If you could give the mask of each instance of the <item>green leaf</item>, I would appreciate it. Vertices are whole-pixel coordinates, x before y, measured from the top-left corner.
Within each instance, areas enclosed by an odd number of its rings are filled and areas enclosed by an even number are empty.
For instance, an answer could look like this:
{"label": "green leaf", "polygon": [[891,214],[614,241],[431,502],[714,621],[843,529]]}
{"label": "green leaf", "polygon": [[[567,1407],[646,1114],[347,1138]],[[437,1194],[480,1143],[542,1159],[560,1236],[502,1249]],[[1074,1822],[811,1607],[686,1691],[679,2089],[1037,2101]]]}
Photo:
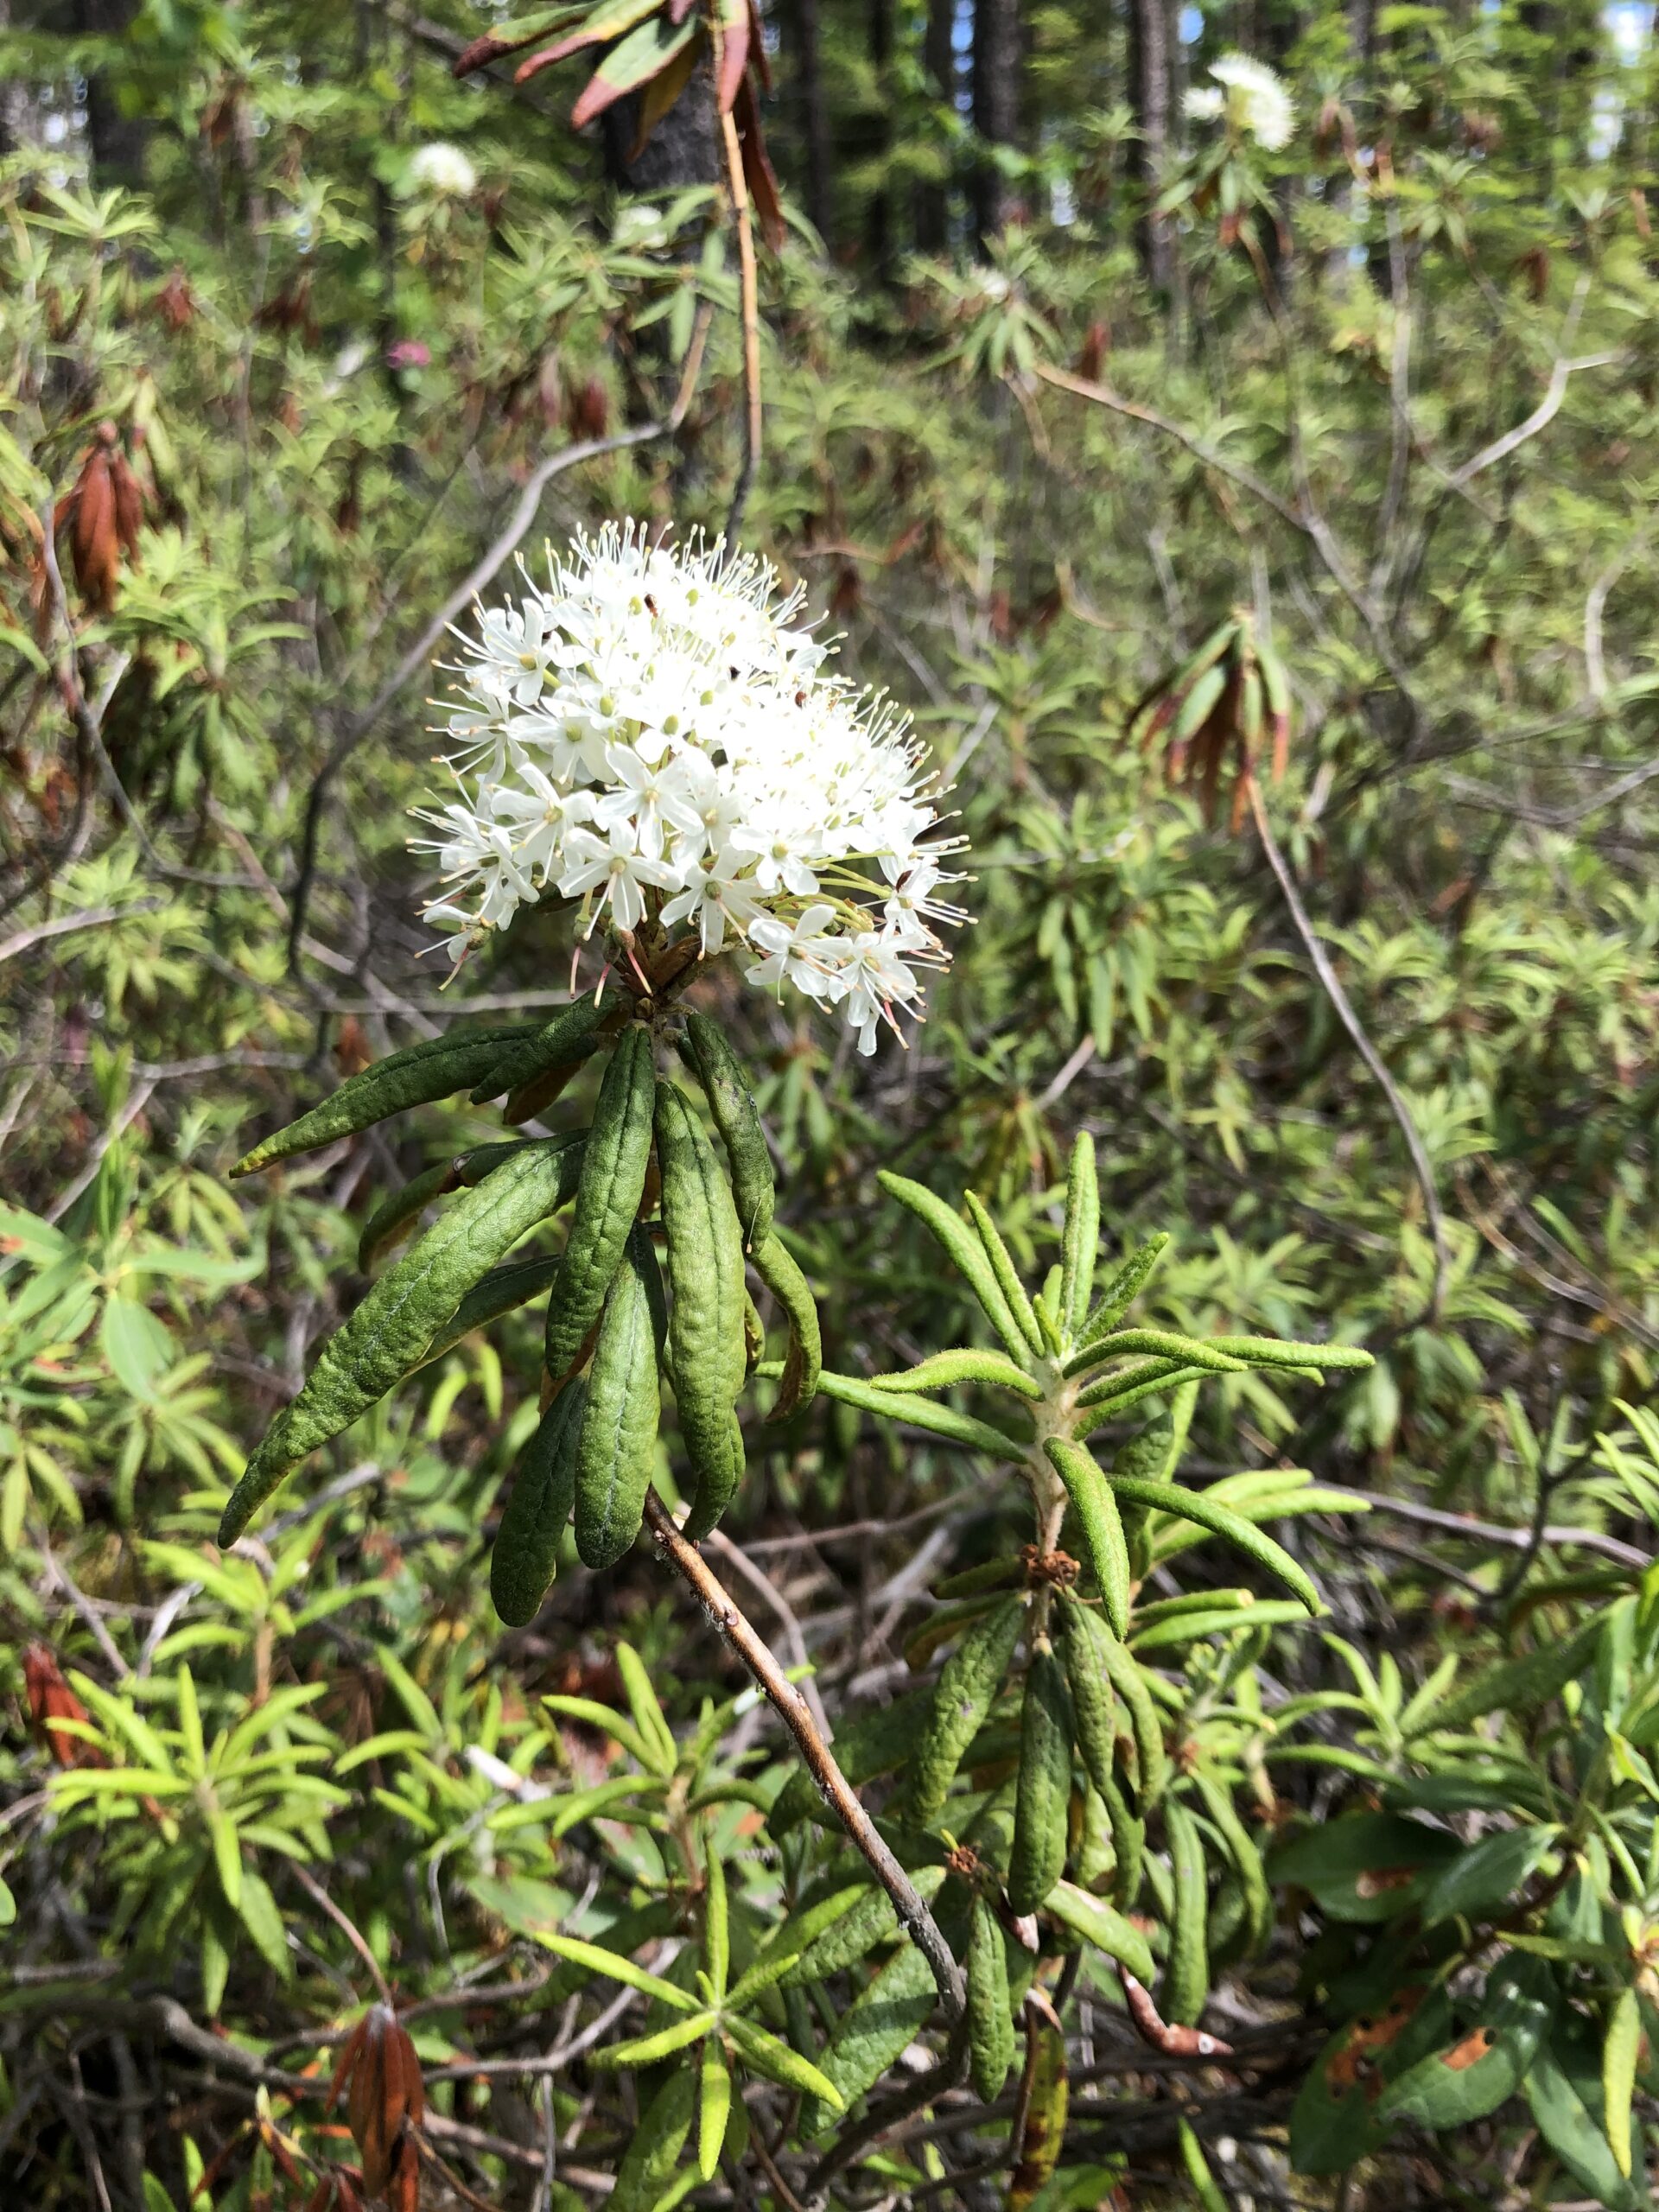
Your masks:
{"label": "green leaf", "polygon": [[890,1420],[928,1431],[950,1441],[1003,1459],[1021,1459],[1026,1447],[1015,1438],[992,1425],[927,1400],[825,1370],[820,1376],[820,1390],[824,1395]]}
{"label": "green leaf", "polygon": [[602,2048],[590,2056],[588,2063],[601,2069],[649,2066],[682,2049],[706,2034],[717,2017],[712,2010],[704,2010],[677,2020],[660,2031]]}
{"label": "green leaf", "polygon": [[922,1393],[950,1388],[963,1382],[976,1382],[1007,1389],[1034,1401],[1040,1401],[1043,1392],[1041,1383],[1004,1355],[990,1349],[963,1348],[939,1352],[908,1370],[868,1378],[872,1387],[885,1391]]}
{"label": "green leaf", "polygon": [[1528,2101],[1544,2141],[1580,2183],[1611,2212],[1635,2212],[1651,2204],[1647,2189],[1639,2191],[1624,2177],[1599,2118],[1603,2103],[1602,2085],[1595,2079],[1593,2054],[1584,2050],[1558,2026],[1554,2038],[1535,2054],[1524,2084]]}
{"label": "green leaf", "polygon": [[680,2012],[698,2011],[697,2000],[684,1991],[616,1954],[594,1944],[553,1932],[539,1932],[535,1940],[555,1955],[605,1977],[621,1982],[656,1999]]}
{"label": "green leaf", "polygon": [[1527,1714],[1549,1700],[1587,1664],[1614,1608],[1592,1618],[1561,1643],[1546,1645],[1525,1656],[1491,1668],[1437,1707],[1421,1713],[1408,1732],[1412,1736],[1461,1729],[1471,1721],[1496,1710]]}
{"label": "green leaf", "polygon": [[282,1918],[271,1891],[261,1875],[252,1867],[243,1867],[238,1911],[257,1951],[283,1982],[292,1979],[292,1960],[288,1948]]}
{"label": "green leaf", "polygon": [[924,1185],[885,1169],[876,1177],[883,1190],[903,1205],[929,1228],[974,1293],[1014,1363],[1021,1363],[1027,1351],[1027,1340],[1014,1316],[985,1249],[971,1230],[945,1202]]}
{"label": "green leaf", "polygon": [[742,2060],[753,2070],[786,2088],[821,2100],[837,2111],[845,2108],[840,2089],[818,2068],[779,2038],[741,2016],[729,2015],[723,2024]]}
{"label": "green leaf", "polygon": [[1168,1484],[1145,1481],[1114,1473],[1111,1484],[1120,1498],[1163,1512],[1173,1518],[1189,1520],[1217,1534],[1289,1589],[1316,1616],[1325,1609],[1318,1591],[1309,1576],[1287,1551],[1243,1516],[1215,1503],[1205,1495]]}
{"label": "green leaf", "polygon": [[238,1908],[242,1892],[242,1866],[240,1840],[234,1825],[210,1789],[200,1792],[203,1817],[208,1827],[219,1881],[227,1904],[234,1910]]}
{"label": "green leaf", "polygon": [[1507,1902],[1548,1856],[1560,1831],[1556,1825],[1520,1827],[1492,1834],[1463,1852],[1438,1875],[1421,1900],[1419,1910],[1425,1928],[1459,1915],[1471,1918]]}
{"label": "green leaf", "polygon": [[281,1414],[251,1458],[221,1517],[219,1542],[228,1549],[285,1476],[319,1446],[349,1426],[413,1369],[442,1322],[453,1314],[466,1292],[525,1233],[563,1203],[574,1189],[582,1156],[581,1144],[556,1143],[530,1148],[455,1200],[419,1243],[382,1276],[351,1317],[325,1345],[299,1395]]}
{"label": "green leaf", "polygon": [[732,2077],[719,2037],[711,2035],[704,2047],[700,2072],[697,2147],[698,2174],[704,2182],[711,2181],[717,2169],[732,2107]]}
{"label": "green leaf", "polygon": [[1156,1973],[1154,1958],[1146,1938],[1122,1913],[1064,1878],[1050,1889],[1041,1909],[1120,1964],[1142,1983],[1151,1983]]}
{"label": "green leaf", "polygon": [[1628,1986],[1620,1992],[1611,2013],[1603,2051],[1602,2071],[1605,2123],[1607,2139],[1620,2175],[1628,2180],[1632,2171],[1632,2107],[1637,2062],[1642,2031],[1638,2000],[1635,1988]]}
{"label": "green leaf", "polygon": [[1062,1480],[1073,1507],[1112,1633],[1121,1641],[1127,1637],[1129,1624],[1131,1567],[1127,1541],[1115,1493],[1086,1446],[1053,1435],[1043,1440],[1047,1457]]}

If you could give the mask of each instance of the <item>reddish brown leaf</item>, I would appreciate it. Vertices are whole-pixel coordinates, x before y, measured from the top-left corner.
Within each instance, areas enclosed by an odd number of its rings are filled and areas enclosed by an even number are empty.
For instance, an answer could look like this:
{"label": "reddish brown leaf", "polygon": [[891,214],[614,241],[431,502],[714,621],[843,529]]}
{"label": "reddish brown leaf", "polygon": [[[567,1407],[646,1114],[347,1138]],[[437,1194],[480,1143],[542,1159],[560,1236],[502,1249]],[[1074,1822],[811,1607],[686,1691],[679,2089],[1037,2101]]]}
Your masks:
{"label": "reddish brown leaf", "polygon": [[106,1766],[109,1761],[95,1745],[57,1724],[66,1721],[85,1723],[90,1719],[86,1707],[67,1682],[54,1654],[42,1643],[27,1647],[22,1662],[27,1697],[37,1738],[62,1768]]}
{"label": "reddish brown leaf", "polygon": [[724,114],[732,109],[747,70],[750,45],[750,25],[746,4],[742,14],[734,20],[728,13],[723,22],[720,49],[720,63],[716,88],[717,112]]}

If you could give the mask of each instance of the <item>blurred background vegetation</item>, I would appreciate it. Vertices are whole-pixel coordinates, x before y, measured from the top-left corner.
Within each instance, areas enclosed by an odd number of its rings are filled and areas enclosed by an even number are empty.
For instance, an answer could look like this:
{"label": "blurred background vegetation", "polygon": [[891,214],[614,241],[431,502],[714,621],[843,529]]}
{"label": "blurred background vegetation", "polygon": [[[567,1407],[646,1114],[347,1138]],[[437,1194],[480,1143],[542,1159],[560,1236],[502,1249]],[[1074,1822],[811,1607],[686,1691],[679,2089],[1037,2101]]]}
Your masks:
{"label": "blurred background vegetation", "polygon": [[[1460,1900],[1455,2005],[1516,1931],[1555,1974],[1555,2074],[1368,2133],[1309,2111],[1324,2037],[1389,1995],[1365,1954],[1409,1888],[1287,1874],[1273,1942],[1217,1985],[1217,2015],[1254,2069],[1223,2075],[1139,2054],[1115,1998],[1067,2017],[1072,2118],[1020,2202],[1125,2206],[1645,2203],[1642,2117],[1659,1868],[1644,1745],[1656,1655],[1643,1564],[1659,1512],[1659,253],[1650,233],[1655,53],[1649,9],[1221,0],[774,0],[757,17],[770,80],[744,111],[756,196],[762,443],[744,537],[917,716],[972,845],[974,919],[909,1048],[868,1063],[798,1004],[699,987],[760,1070],[782,1219],[824,1316],[835,1368],[898,1367],[960,1339],[968,1310],[910,1219],[880,1195],[882,1166],[956,1198],[971,1184],[1031,1274],[1058,1257],[1065,1159],[1079,1128],[1099,1148],[1108,1252],[1173,1239],[1150,1310],[1168,1326],[1335,1338],[1376,1354],[1319,1394],[1228,1378],[1206,1396],[1188,1473],[1310,1467],[1375,1509],[1298,1518],[1332,1616],[1319,1627],[1262,1631],[1253,1719],[1227,1756],[1263,1825],[1294,1838],[1427,1776],[1465,1854],[1519,1834]],[[520,84],[505,59],[452,65],[493,20],[454,0],[13,0],[0,46],[0,2177],[36,2207],[340,2204],[356,2152],[272,2082],[279,2069],[325,2074],[373,1989],[340,1914],[396,1991],[429,2076],[428,2204],[590,2202],[607,2189],[631,2115],[614,2077],[484,2060],[569,2042],[615,1998],[537,1955],[535,1935],[669,1883],[641,1831],[598,1821],[579,1793],[626,1753],[540,1700],[550,1692],[626,1707],[616,1639],[642,1655],[690,1758],[702,1697],[743,1681],[643,1550],[611,1575],[565,1574],[531,1628],[504,1633],[487,1596],[487,1541],[503,1472],[536,1417],[538,1341],[527,1321],[462,1341],[221,1559],[208,1539],[230,1482],[349,1306],[358,1224],[395,1186],[496,1125],[455,1108],[344,1143],[232,1190],[225,1170],[257,1135],[455,1013],[552,1007],[568,995],[569,940],[556,912],[525,916],[444,992],[404,810],[428,790],[440,613],[531,565],[543,538],[622,515],[719,530],[746,462],[739,254],[705,63],[645,143],[630,94],[582,130],[577,56]],[[893,1697],[928,1583],[983,1554],[1007,1501],[973,1460],[823,1403],[752,1442],[734,1587],[835,1710]],[[1141,742],[1149,696],[1236,609],[1290,676],[1289,746],[1262,811],[1175,775],[1163,740]],[[1490,1707],[1503,1787],[1452,1790],[1471,1754],[1402,1709],[1426,1685],[1564,1649],[1624,1603],[1588,1685],[1519,1679]],[[762,1712],[737,1718],[720,1754],[749,1797],[721,1798],[720,1847],[762,1925],[776,1891],[760,1806],[789,1770]],[[1273,150],[1184,97],[1242,48],[1281,73],[1296,103],[1288,143]],[[923,2202],[951,2188],[963,2140],[906,2143],[858,2171],[849,2202]],[[731,2170],[695,2201],[790,2203],[763,2101]],[[1171,1695],[1215,1702],[1203,1650]]]}

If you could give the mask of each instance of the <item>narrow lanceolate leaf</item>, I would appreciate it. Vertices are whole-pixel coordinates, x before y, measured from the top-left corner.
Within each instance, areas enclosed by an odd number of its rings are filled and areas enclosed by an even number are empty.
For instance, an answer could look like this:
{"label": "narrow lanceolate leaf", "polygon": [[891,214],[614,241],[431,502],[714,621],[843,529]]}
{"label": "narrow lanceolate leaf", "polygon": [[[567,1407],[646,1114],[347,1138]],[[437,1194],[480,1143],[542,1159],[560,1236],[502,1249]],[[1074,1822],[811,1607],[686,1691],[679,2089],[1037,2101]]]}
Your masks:
{"label": "narrow lanceolate leaf", "polygon": [[715,2023],[715,2013],[707,2010],[677,2021],[655,2032],[602,2047],[590,2055],[588,2064],[601,2069],[648,2066],[683,2049],[707,2034]]}
{"label": "narrow lanceolate leaf", "polygon": [[1604,2117],[1606,2134],[1620,2173],[1628,2180],[1632,2171],[1632,2104],[1641,2036],[1639,2005],[1636,1990],[1628,1986],[1619,1993],[1611,2013],[1603,2051]]}
{"label": "narrow lanceolate leaf", "polygon": [[[630,1548],[639,1532],[645,1497],[654,1466],[660,1402],[655,1339],[642,1271],[633,1251],[626,1255],[606,1301],[592,1363],[575,1457],[575,1520],[577,1550],[585,1565],[596,1570],[611,1567]],[[635,1230],[636,1243],[646,1233]]]}
{"label": "narrow lanceolate leaf", "polygon": [[778,1300],[787,1319],[789,1343],[778,1395],[767,1419],[772,1421],[784,1421],[816,1396],[822,1369],[822,1336],[817,1308],[806,1277],[774,1231],[770,1231],[754,1248],[752,1262],[756,1273]]}
{"label": "narrow lanceolate leaf", "polygon": [[703,1943],[704,1966],[717,2005],[722,2003],[726,1995],[730,1962],[730,1935],[728,1905],[723,1866],[720,1853],[710,1845],[705,1852],[705,1873]]}
{"label": "narrow lanceolate leaf", "polygon": [[565,1378],[597,1321],[639,1209],[650,1157],[654,1078],[651,1040],[645,1029],[635,1026],[624,1033],[605,1072],[586,1145],[570,1229],[548,1311],[545,1357],[548,1371],[556,1386]]}
{"label": "narrow lanceolate leaf", "polygon": [[497,1065],[475,1086],[471,1096],[474,1104],[517,1090],[551,1068],[575,1065],[591,1055],[599,1043],[601,1026],[614,1024],[632,1010],[632,1001],[614,991],[597,1001],[591,993],[573,1003],[503,1052]]}
{"label": "narrow lanceolate leaf", "polygon": [[499,1617],[509,1626],[524,1626],[535,1617],[555,1576],[560,1542],[570,1516],[575,1493],[577,1441],[586,1396],[586,1384],[579,1377],[550,1407],[518,1455],[513,1473],[512,1491],[499,1524],[491,1558],[491,1593]]}
{"label": "narrow lanceolate leaf", "polygon": [[395,1052],[351,1078],[326,1101],[251,1150],[231,1171],[233,1176],[245,1176],[282,1159],[335,1141],[410,1107],[446,1097],[482,1078],[505,1052],[521,1039],[535,1025],[518,1025],[452,1033]]}
{"label": "narrow lanceolate leaf", "polygon": [[818,2068],[785,2043],[741,2015],[730,2014],[723,2024],[736,2050],[749,2067],[780,2085],[823,2101],[838,2111],[844,2107],[841,2090]]}
{"label": "narrow lanceolate leaf", "polygon": [[218,1538],[222,1546],[233,1543],[284,1477],[316,1447],[347,1427],[418,1363],[436,1331],[453,1315],[467,1290],[532,1227],[554,1211],[569,1195],[580,1148],[551,1145],[528,1149],[479,1186],[460,1196],[420,1243],[383,1275],[344,1325],[327,1341],[302,1390],[257,1447],[225,1510]]}
{"label": "narrow lanceolate leaf", "polygon": [[1409,1733],[1414,1736],[1434,1731],[1464,1728],[1473,1719],[1498,1710],[1529,1713],[1548,1701],[1587,1664],[1609,1618],[1605,1610],[1584,1624],[1563,1642],[1546,1644],[1538,1650],[1488,1669],[1437,1707],[1421,1711]]}
{"label": "narrow lanceolate leaf", "polygon": [[1057,1437],[1045,1438],[1045,1452],[1063,1481],[1076,1512],[1089,1559],[1113,1633],[1122,1642],[1128,1631],[1131,1571],[1128,1546],[1116,1497],[1102,1471],[1084,1446]]}
{"label": "narrow lanceolate leaf", "polygon": [[[645,1762],[666,1776],[671,1774],[678,1756],[678,1748],[646,1667],[635,1648],[624,1639],[617,1639],[613,1654],[637,1729],[642,1738],[654,1747],[656,1757]],[[646,1240],[642,1236],[635,1249],[645,1249]]]}
{"label": "narrow lanceolate leaf", "polygon": [[702,24],[694,17],[676,30],[664,13],[655,15],[619,43],[601,65],[571,111],[571,128],[581,130],[619,100],[658,75],[702,30]]}
{"label": "narrow lanceolate leaf", "polygon": [[1015,2044],[1005,1938],[995,1912],[984,1896],[976,1896],[966,1965],[967,2014],[970,2057],[970,2075],[976,2094],[988,2103],[1001,2094],[1014,2059]]}
{"label": "narrow lanceolate leaf", "polygon": [[1114,1474],[1113,1486],[1121,1500],[1193,1522],[1223,1537],[1288,1588],[1315,1616],[1324,1610],[1317,1587],[1296,1560],[1253,1523],[1225,1508],[1213,1504],[1204,1495],[1178,1486]]}
{"label": "narrow lanceolate leaf", "polygon": [[1191,1367],[1176,1358],[1147,1357],[1132,1361],[1127,1367],[1097,1379],[1079,1394],[1076,1403],[1081,1408],[1095,1409],[1092,1426],[1097,1426],[1145,1395],[1178,1387],[1182,1380],[1196,1376],[1203,1371]]}
{"label": "narrow lanceolate leaf", "polygon": [[620,39],[645,19],[659,4],[659,0],[605,0],[602,5],[584,7],[580,12],[584,19],[578,29],[521,65],[515,76],[515,82],[523,82],[541,69],[584,48]]}
{"label": "narrow lanceolate leaf", "polygon": [[1043,1910],[1123,1967],[1139,1980],[1150,1983],[1155,1971],[1153,1954],[1145,1936],[1122,1912],[1065,1879],[1052,1885],[1044,1900]]}
{"label": "narrow lanceolate leaf", "polygon": [[1207,1885],[1202,1837],[1193,1816],[1178,1799],[1172,1798],[1166,1802],[1165,1817],[1173,1896],[1169,1951],[1162,1992],[1164,2018],[1174,2024],[1194,2025],[1200,2016],[1208,1991],[1207,1929]]}
{"label": "narrow lanceolate leaf", "polygon": [[1342,1344],[1306,1343],[1248,1336],[1223,1336],[1206,1339],[1211,1349],[1236,1357],[1252,1366],[1281,1367],[1301,1370],[1358,1371],[1375,1365],[1373,1355],[1359,1347]]}
{"label": "narrow lanceolate leaf", "polygon": [[1018,1439],[988,1423],[928,1400],[826,1370],[820,1376],[819,1388],[823,1395],[888,1419],[925,1430],[957,1444],[1007,1459],[1022,1458],[1025,1447]]}
{"label": "narrow lanceolate leaf", "polygon": [[728,1156],[734,1202],[746,1251],[753,1253],[764,1243],[771,1232],[775,1195],[770,1156],[764,1132],[742,1066],[721,1030],[709,1018],[693,1011],[686,1018],[685,1052],[697,1074]]}
{"label": "narrow lanceolate leaf", "polygon": [[681,1435],[698,1486],[685,1527],[694,1541],[714,1527],[741,1471],[741,1450],[734,1446],[733,1408],[746,1376],[744,1258],[741,1230],[727,1178],[683,1092],[665,1081],[656,1085],[655,1131],[661,1181],[665,1269],[671,1297],[668,1328]]}
{"label": "narrow lanceolate leaf", "polygon": [[996,1224],[977,1194],[970,1191],[966,1193],[966,1204],[981,1243],[1006,1302],[1032,1352],[1039,1355],[1046,1350],[1046,1341],[1030,1300]]}
{"label": "narrow lanceolate leaf", "polygon": [[[1156,1708],[1136,1661],[1112,1635],[1105,1623],[1086,1607],[1068,1596],[1061,1609],[1061,1624],[1066,1640],[1086,1639],[1086,1653],[1103,1673],[1128,1713],[1136,1752],[1138,1791],[1143,1809],[1160,1796],[1167,1776],[1167,1758]],[[1086,1663],[1080,1655],[1077,1665]]]}
{"label": "narrow lanceolate leaf", "polygon": [[1209,1344],[1166,1331],[1138,1328],[1116,1331],[1096,1339],[1066,1363],[1063,1372],[1068,1376],[1079,1374],[1112,1357],[1147,1354],[1167,1358],[1213,1373],[1236,1373],[1247,1371],[1246,1362],[1215,1350]]}
{"label": "narrow lanceolate leaf", "polygon": [[973,1291],[1014,1361],[1021,1362],[1027,1355],[1028,1344],[1009,1306],[989,1259],[976,1234],[944,1201],[921,1184],[884,1169],[876,1179],[886,1192],[912,1211],[928,1227]]}
{"label": "narrow lanceolate leaf", "polygon": [[1042,1398],[1042,1386],[1034,1377],[1001,1352],[988,1349],[963,1348],[942,1351],[907,1370],[869,1378],[873,1386],[880,1389],[925,1393],[971,1382],[1005,1389],[1037,1402]]}
{"label": "narrow lanceolate leaf", "polygon": [[702,2009],[696,1998],[618,1954],[582,1940],[537,1929],[534,1939],[545,1948],[588,1972],[625,1984],[661,2001],[677,2012],[695,2012]]}
{"label": "narrow lanceolate leaf", "polygon": [[1113,1327],[1138,1296],[1169,1245],[1168,1235],[1160,1234],[1150,1240],[1126,1261],[1109,1281],[1081,1330],[1080,1343],[1086,1345]]}
{"label": "narrow lanceolate leaf", "polygon": [[925,2025],[934,2007],[938,1991],[926,1960],[912,1943],[906,1942],[840,2017],[823,2057],[822,2069],[835,2094],[833,2103],[828,2097],[810,2101],[802,2109],[799,2131],[808,2140],[830,2126],[836,2113],[878,2082]]}
{"label": "narrow lanceolate leaf", "polygon": [[970,1630],[944,1669],[916,1756],[910,1789],[911,1804],[918,1818],[927,1822],[941,1809],[964,1751],[982,1726],[1001,1685],[1027,1614],[1027,1603],[1023,1594],[1007,1599]]}
{"label": "narrow lanceolate leaf", "polygon": [[1238,1814],[1230,1792],[1200,1770],[1194,1778],[1210,1818],[1228,1846],[1244,1902],[1247,1953],[1255,1955],[1265,1946],[1274,1922],[1271,1891],[1260,1848]]}
{"label": "narrow lanceolate leaf", "polygon": [[697,2092],[697,2071],[687,2063],[671,2069],[632,2133],[617,2171],[614,2189],[607,2201],[608,2212],[652,2212],[669,2189],[695,2116]]}
{"label": "narrow lanceolate leaf", "polygon": [[1058,1662],[1045,1640],[1040,1640],[1026,1677],[1014,1829],[1007,1892],[1010,1907],[1019,1915],[1036,1910],[1059,1879],[1066,1856],[1071,1777],[1072,1723],[1064,1677]]}
{"label": "narrow lanceolate leaf", "polygon": [[1085,1324],[1098,1253],[1100,1214],[1096,1154],[1092,1139],[1086,1131],[1078,1134],[1074,1143],[1068,1180],[1063,1244],[1063,1268],[1059,1297],[1061,1333],[1067,1339],[1078,1338]]}
{"label": "narrow lanceolate leaf", "polygon": [[731,2072],[718,2036],[710,2036],[702,2051],[700,2071],[697,2136],[697,2161],[700,2177],[707,2183],[716,2172],[729,2119],[732,2098]]}

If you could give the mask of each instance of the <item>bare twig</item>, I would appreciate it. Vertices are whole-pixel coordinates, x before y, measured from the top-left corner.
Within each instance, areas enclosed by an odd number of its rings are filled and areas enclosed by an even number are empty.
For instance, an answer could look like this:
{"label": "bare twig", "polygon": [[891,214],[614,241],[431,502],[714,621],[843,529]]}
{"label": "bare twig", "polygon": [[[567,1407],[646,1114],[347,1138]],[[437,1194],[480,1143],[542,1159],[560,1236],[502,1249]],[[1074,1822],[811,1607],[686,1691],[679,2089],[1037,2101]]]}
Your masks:
{"label": "bare twig", "polygon": [[384,1973],[368,1944],[351,1920],[297,1859],[289,1860],[289,1869],[317,1905],[333,1920],[367,1967],[380,2000],[389,2012],[396,2012],[393,1998]]}
{"label": "bare twig", "polygon": [[54,918],[0,941],[0,963],[50,939],[156,911],[163,902],[151,899],[121,906],[107,906],[84,910]]}
{"label": "bare twig", "polygon": [[1449,1259],[1443,1217],[1431,1161],[1407,1103],[1358,1019],[1303,905],[1287,863],[1272,832],[1255,773],[1247,771],[1243,782],[1258,836],[1319,981],[1364,1063],[1382,1091],[1404,1139],[1421,1192],[1435,1255],[1434,1274],[1427,1318],[1439,1317],[1443,1303]]}
{"label": "bare twig", "polygon": [[645,1520],[661,1551],[697,1598],[712,1625],[755,1680],[787,1726],[816,1783],[894,1905],[900,1922],[925,1957],[935,1978],[947,2018],[953,2026],[964,2014],[965,1992],[961,1972],[937,1923],[847,1780],[815,1724],[806,1698],[788,1680],[774,1655],[752,1626],[698,1551],[683,1535],[653,1487],[645,1493]]}

